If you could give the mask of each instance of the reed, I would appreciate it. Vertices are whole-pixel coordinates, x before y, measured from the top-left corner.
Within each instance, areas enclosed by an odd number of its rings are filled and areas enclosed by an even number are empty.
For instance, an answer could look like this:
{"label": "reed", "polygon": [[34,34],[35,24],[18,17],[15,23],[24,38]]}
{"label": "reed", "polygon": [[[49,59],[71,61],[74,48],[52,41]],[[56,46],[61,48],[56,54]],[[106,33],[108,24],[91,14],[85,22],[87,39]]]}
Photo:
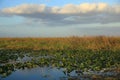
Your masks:
{"label": "reed", "polygon": [[94,37],[74,37],[58,38],[0,38],[0,49],[25,49],[40,50],[64,50],[68,49],[77,50],[82,50],[80,49],[89,50],[87,49],[92,50],[111,50],[115,51],[116,50],[120,50],[120,37],[109,37],[101,36],[98,36]]}

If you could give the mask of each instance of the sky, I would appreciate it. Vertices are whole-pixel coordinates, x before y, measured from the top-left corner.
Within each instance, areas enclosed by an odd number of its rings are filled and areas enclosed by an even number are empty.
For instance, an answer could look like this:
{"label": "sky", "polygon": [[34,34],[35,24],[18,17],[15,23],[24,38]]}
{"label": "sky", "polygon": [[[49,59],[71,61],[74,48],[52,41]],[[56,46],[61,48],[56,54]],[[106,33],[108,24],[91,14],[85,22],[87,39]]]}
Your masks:
{"label": "sky", "polygon": [[58,0],[60,1],[56,0],[0,0],[0,37],[58,37],[77,36],[120,36],[120,0]]}

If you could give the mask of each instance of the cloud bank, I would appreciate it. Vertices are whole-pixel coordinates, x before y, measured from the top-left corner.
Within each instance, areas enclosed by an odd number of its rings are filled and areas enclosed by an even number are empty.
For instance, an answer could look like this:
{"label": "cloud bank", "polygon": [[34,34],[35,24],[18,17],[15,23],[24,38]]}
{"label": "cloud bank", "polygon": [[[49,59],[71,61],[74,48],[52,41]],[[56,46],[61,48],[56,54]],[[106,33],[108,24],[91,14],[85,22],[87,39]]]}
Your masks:
{"label": "cloud bank", "polygon": [[43,4],[38,5],[36,4],[24,4],[13,7],[7,8],[2,9],[0,12],[1,13],[0,15],[4,14],[6,17],[7,15],[11,16],[15,15],[20,16],[27,18],[31,19],[29,18],[35,19],[34,21],[42,22],[42,23],[54,25],[59,24],[67,25],[72,24],[81,24],[98,23],[105,23],[103,24],[114,22],[120,22],[120,5],[109,5],[105,3],[84,3],[77,5],[71,4],[67,4],[62,7],[55,6],[51,7],[47,6]]}

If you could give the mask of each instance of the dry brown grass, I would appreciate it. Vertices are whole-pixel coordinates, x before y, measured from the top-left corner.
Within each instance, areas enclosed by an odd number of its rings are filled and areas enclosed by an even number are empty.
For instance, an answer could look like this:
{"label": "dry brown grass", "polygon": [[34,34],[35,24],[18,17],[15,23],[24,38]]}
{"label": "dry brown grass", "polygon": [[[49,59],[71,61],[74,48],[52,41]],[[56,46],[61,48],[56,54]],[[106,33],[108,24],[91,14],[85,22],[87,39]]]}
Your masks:
{"label": "dry brown grass", "polygon": [[111,37],[99,36],[97,37],[74,37],[58,38],[0,38],[0,48],[9,49],[22,49],[20,48],[27,49],[32,49],[37,50],[44,49],[49,50],[51,49],[56,50],[71,49],[78,49],[76,50],[83,49],[98,50],[108,49],[109,50],[120,50],[120,37]]}

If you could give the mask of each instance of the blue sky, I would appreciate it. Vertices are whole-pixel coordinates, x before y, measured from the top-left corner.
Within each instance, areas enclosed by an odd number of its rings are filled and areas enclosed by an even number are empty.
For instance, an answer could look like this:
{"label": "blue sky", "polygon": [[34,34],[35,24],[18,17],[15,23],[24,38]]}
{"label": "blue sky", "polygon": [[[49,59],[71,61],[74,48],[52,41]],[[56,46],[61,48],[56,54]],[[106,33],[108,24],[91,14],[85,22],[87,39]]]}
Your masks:
{"label": "blue sky", "polygon": [[[116,36],[120,36],[120,9],[119,0],[58,0],[60,1],[56,0],[0,0],[0,37],[55,37],[74,36],[81,36],[88,35],[86,36],[97,35]],[[85,3],[89,3],[90,4],[85,4]],[[45,5],[40,5],[43,4]],[[58,6],[57,8],[55,7]],[[75,12],[74,10],[75,7]]]}

